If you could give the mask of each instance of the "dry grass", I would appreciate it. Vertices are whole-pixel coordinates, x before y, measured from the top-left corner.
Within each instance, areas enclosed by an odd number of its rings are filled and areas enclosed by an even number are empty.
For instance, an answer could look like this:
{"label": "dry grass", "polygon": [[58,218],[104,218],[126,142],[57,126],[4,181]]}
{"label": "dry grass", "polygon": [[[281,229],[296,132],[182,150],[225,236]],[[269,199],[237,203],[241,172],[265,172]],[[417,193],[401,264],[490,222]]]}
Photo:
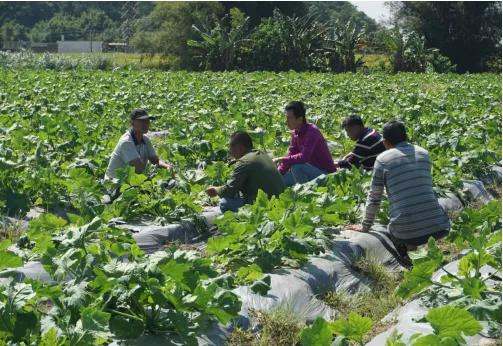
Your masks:
{"label": "dry grass", "polygon": [[284,310],[279,310],[268,312],[264,312],[250,309],[249,314],[251,319],[257,323],[259,330],[256,336],[252,331],[238,328],[234,330],[229,339],[228,345],[237,346],[293,346],[298,344],[301,331],[304,327],[304,322],[299,318]]}
{"label": "dry grass", "polygon": [[[146,54],[134,53],[112,52],[108,52],[102,53],[95,52],[91,53],[51,53],[51,55],[72,59],[80,59],[84,58],[95,59],[109,59],[114,65],[123,66],[131,65],[142,68],[153,69],[168,69],[174,66],[176,58],[170,56],[166,56],[159,54]],[[43,53],[35,53],[39,55]]]}
{"label": "dry grass", "polygon": [[252,346],[256,338],[252,331],[251,330],[247,330],[240,328],[236,328],[231,333],[227,342],[227,345],[232,346]]}
{"label": "dry grass", "polygon": [[453,243],[449,241],[445,238],[440,239],[436,240],[436,244],[443,254],[445,259],[447,262],[451,262],[455,257],[461,253],[461,250]]}
{"label": "dry grass", "polygon": [[403,303],[402,299],[394,291],[399,285],[402,279],[402,273],[392,273],[374,259],[368,258],[362,258],[353,265],[353,269],[366,277],[370,280],[370,289],[356,294],[351,295],[343,292],[331,292],[322,297],[326,304],[337,310],[340,313],[339,318],[347,318],[350,312],[355,312],[363,316],[371,318],[374,322],[373,331],[366,337],[369,339],[389,328],[393,321],[389,320],[385,322],[380,321],[388,314]]}
{"label": "dry grass", "polygon": [[501,184],[497,183],[494,183],[486,187],[488,191],[493,197],[497,199],[501,199],[502,197],[502,188]]}
{"label": "dry grass", "polygon": [[15,242],[22,236],[24,232],[22,228],[22,224],[21,221],[16,221],[4,220],[0,220],[0,241],[8,239],[9,240],[14,243]]}

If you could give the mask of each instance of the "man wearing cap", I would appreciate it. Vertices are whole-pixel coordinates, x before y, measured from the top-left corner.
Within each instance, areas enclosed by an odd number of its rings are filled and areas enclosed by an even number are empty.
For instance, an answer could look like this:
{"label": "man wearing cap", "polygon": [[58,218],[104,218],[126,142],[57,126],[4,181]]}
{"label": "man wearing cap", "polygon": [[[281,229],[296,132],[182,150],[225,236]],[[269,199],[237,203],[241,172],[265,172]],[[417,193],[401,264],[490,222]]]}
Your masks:
{"label": "man wearing cap", "polygon": [[149,138],[145,135],[149,129],[150,120],[153,119],[145,109],[135,109],[130,116],[131,128],[121,137],[112,154],[109,163],[105,176],[106,180],[116,178],[116,170],[122,168],[129,166],[135,167],[135,173],[142,173],[145,169],[148,161],[159,167],[171,170],[171,166],[167,163],[160,161],[152,144]]}

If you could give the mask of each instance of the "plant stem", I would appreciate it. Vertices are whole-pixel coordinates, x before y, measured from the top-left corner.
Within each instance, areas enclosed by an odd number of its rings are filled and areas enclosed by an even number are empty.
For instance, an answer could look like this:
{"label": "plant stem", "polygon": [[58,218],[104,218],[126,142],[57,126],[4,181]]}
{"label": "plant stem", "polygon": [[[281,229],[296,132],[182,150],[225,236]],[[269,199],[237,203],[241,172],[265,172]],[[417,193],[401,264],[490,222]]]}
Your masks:
{"label": "plant stem", "polygon": [[118,315],[128,318],[136,320],[141,322],[145,322],[140,317],[125,313],[112,309],[110,311]]}

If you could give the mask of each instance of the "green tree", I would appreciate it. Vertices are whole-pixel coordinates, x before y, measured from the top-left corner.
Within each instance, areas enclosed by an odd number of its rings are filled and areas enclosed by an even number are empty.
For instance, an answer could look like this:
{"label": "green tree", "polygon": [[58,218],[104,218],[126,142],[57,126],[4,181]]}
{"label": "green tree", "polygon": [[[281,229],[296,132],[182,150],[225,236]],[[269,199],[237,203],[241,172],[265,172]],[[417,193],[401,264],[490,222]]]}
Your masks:
{"label": "green tree", "polygon": [[486,69],[485,62],[493,56],[501,57],[501,1],[480,1],[418,2],[397,2],[390,5],[393,10],[395,22],[403,28],[410,31],[415,31],[424,36],[427,48],[438,48],[440,52],[450,58],[453,63],[457,64],[458,72],[478,72]]}
{"label": "green tree", "polygon": [[192,25],[207,25],[208,21],[215,16],[220,17],[224,11],[223,7],[217,2],[158,2],[149,16],[139,21],[136,34],[132,41],[134,45],[140,52],[153,53],[158,53],[175,56],[178,60],[178,65],[183,68],[189,68],[193,67],[187,41],[196,39],[197,35],[192,31]]}
{"label": "green tree", "polygon": [[11,41],[24,41],[28,40],[28,35],[27,37],[28,32],[26,27],[14,21],[9,21],[2,25],[1,30],[1,37],[3,43]]}
{"label": "green tree", "polygon": [[455,68],[447,57],[443,56],[437,49],[431,48],[426,48],[425,39],[416,32],[406,32],[396,27],[395,28],[381,32],[383,36],[382,40],[389,55],[393,73],[401,71],[412,72],[425,72],[429,68],[435,72],[453,72]]}
{"label": "green tree", "polygon": [[115,26],[112,20],[107,15],[104,11],[96,9],[91,8],[83,12],[77,20],[79,28],[82,33],[82,35],[88,39],[92,38],[94,40],[103,39],[103,33],[108,30]]}
{"label": "green tree", "polygon": [[50,32],[48,21],[38,21],[31,29],[29,35],[31,42],[44,42],[48,41],[48,39]]}
{"label": "green tree", "polygon": [[259,26],[254,29],[250,36],[250,40],[245,44],[240,47],[239,55],[240,57],[240,67],[247,70],[258,70],[279,71],[283,69],[284,64],[282,45],[283,47],[280,24],[272,18],[264,18]]}
{"label": "green tree", "polygon": [[424,41],[415,32],[403,32],[397,27],[396,27],[384,33],[383,41],[390,57],[390,61],[392,65],[392,69],[394,73],[401,71],[414,72],[425,72],[427,62],[426,56],[427,52],[424,46]]}
{"label": "green tree", "polygon": [[247,24],[249,17],[244,17],[244,13],[235,8],[231,10],[231,15],[225,15],[221,20],[215,19],[214,27],[199,27],[193,24],[193,29],[199,36],[199,40],[190,40],[186,43],[195,50],[197,55],[195,57],[205,69],[209,70],[220,71],[232,69],[235,64],[237,51],[246,38]]}
{"label": "green tree", "polygon": [[290,16],[284,14],[275,9],[273,18],[263,20],[259,26],[254,32],[251,37],[251,45],[248,50],[248,54],[245,59],[245,65],[250,69],[262,69],[279,71],[282,70],[294,70],[301,71],[322,69],[324,65],[324,46],[326,42],[327,34],[330,28],[326,25],[319,23],[314,15],[298,16],[294,15]]}
{"label": "green tree", "polygon": [[79,19],[62,13],[58,13],[47,22],[47,39],[50,41],[55,41],[60,39],[61,35],[64,35],[65,40],[77,40],[82,38],[83,32],[80,27]]}
{"label": "green tree", "polygon": [[362,58],[356,59],[355,54],[358,48],[361,48],[364,43],[365,31],[365,27],[361,27],[353,20],[351,19],[346,22],[337,21],[332,28],[330,32],[330,38],[326,41],[330,44],[326,49],[329,54],[329,67],[336,72],[356,72],[356,67],[363,65],[363,61]]}
{"label": "green tree", "polygon": [[289,16],[295,15],[299,17],[306,15],[308,12],[307,3],[300,1],[226,1],[221,3],[224,8],[226,13],[230,13],[231,8],[236,8],[245,13],[245,15],[250,17],[249,24],[251,28],[257,27],[261,23],[262,19],[273,17],[275,8],[277,9],[282,13]]}
{"label": "green tree", "polygon": [[346,1],[313,1],[311,2],[307,2],[308,12],[310,14],[316,15],[321,22],[329,22],[333,23],[336,22],[345,23],[350,21],[353,23],[357,30],[363,30],[367,33],[376,31],[379,27],[375,21],[375,20],[369,17],[363,12],[358,10],[356,6]]}

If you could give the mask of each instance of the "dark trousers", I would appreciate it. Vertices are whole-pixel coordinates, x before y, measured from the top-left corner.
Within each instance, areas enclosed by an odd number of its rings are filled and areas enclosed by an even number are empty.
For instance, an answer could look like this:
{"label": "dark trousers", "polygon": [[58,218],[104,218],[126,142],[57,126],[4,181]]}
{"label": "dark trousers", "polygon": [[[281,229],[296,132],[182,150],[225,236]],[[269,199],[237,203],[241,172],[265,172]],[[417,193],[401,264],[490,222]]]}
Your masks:
{"label": "dark trousers", "polygon": [[443,230],[438,232],[424,236],[419,237],[415,238],[405,239],[399,239],[390,234],[390,237],[396,248],[398,252],[401,256],[406,256],[407,254],[408,247],[415,247],[426,244],[431,236],[432,237],[437,240],[443,238],[449,234],[449,230]]}

